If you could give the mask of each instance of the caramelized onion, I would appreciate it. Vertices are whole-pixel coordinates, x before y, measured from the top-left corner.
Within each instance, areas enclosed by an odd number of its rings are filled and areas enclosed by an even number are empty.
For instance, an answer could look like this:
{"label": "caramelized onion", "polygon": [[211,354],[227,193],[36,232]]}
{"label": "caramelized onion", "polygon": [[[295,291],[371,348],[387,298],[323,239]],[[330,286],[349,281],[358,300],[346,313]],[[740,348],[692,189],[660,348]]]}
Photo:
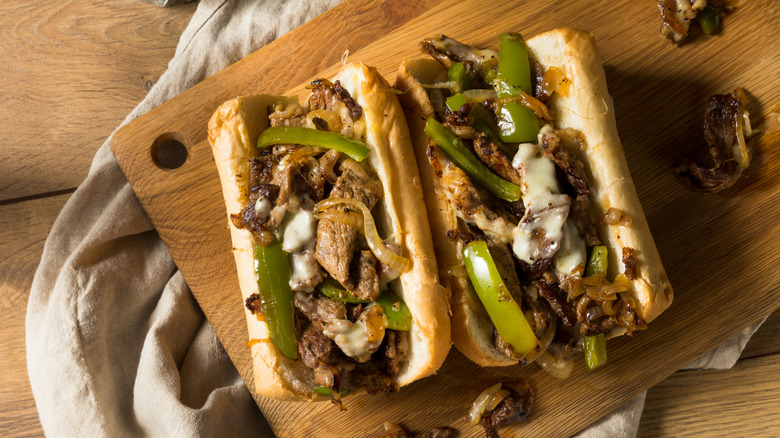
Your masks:
{"label": "caramelized onion", "polygon": [[523,359],[526,365],[531,363],[538,359],[539,356],[545,352],[553,340],[556,329],[557,323],[557,318],[552,315],[552,319],[544,333],[542,337],[539,339],[537,349],[533,350],[524,356]]}
{"label": "caramelized onion", "polygon": [[472,404],[471,408],[465,420],[474,425],[478,424],[485,410],[487,404],[493,395],[497,393],[501,390],[502,385],[500,382],[491,386],[480,393]]}
{"label": "caramelized onion", "polygon": [[499,105],[503,105],[508,102],[517,102],[530,109],[535,112],[536,116],[539,118],[550,121],[552,118],[545,104],[532,96],[520,90],[518,90],[520,94],[517,96],[509,96],[498,100]]}
{"label": "caramelized onion", "polygon": [[562,96],[567,96],[570,86],[570,81],[565,76],[563,72],[555,66],[552,66],[547,69],[543,75],[542,84],[542,93],[551,96],[553,92],[557,91]]}
{"label": "caramelized onion", "polygon": [[487,99],[496,99],[497,95],[494,90],[482,89],[470,89],[472,90],[467,90],[462,93],[468,102],[472,102],[474,103],[478,102],[482,102]]}
{"label": "caramelized onion", "polygon": [[546,372],[554,377],[561,379],[565,379],[569,377],[573,370],[574,366],[573,361],[570,361],[563,358],[554,356],[546,351],[537,359],[537,362]]}
{"label": "caramelized onion", "polygon": [[501,389],[501,390],[492,395],[488,400],[485,406],[485,411],[491,411],[496,408],[499,403],[511,393],[509,389]]}
{"label": "caramelized onion", "polygon": [[342,128],[342,121],[340,116],[332,111],[319,109],[309,112],[306,116],[306,126],[310,128],[317,129],[317,127],[312,120],[316,117],[323,120],[327,123],[329,131],[336,132],[340,132]]}
{"label": "caramelized onion", "polygon": [[633,219],[631,215],[615,208],[609,208],[605,214],[603,219],[603,223],[607,225],[614,225],[629,226],[633,223]]}
{"label": "caramelized onion", "polygon": [[327,209],[334,206],[342,204],[361,212],[363,216],[363,233],[370,249],[377,259],[391,268],[399,272],[406,272],[411,268],[411,264],[410,260],[397,254],[385,244],[379,235],[373,218],[370,211],[366,205],[361,202],[351,198],[328,198],[317,203],[314,207],[314,211],[318,216]]}

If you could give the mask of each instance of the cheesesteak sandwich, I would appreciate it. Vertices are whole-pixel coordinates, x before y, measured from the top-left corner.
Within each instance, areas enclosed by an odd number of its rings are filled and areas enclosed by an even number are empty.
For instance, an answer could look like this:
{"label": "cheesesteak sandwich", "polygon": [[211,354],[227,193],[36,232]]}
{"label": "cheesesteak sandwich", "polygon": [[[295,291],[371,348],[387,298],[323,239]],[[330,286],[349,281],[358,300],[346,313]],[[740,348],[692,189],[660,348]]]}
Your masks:
{"label": "cheesesteak sandwich", "polygon": [[553,375],[564,378],[572,371],[573,359],[583,353],[591,369],[606,361],[605,339],[643,329],[671,303],[673,294],[632,182],[619,138],[597,47],[591,34],[571,29],[555,29],[525,41],[516,32],[500,35],[498,51],[476,49],[440,34],[419,44],[422,51],[433,59],[412,59],[401,64],[396,84],[407,118],[420,170],[442,284],[451,291],[453,342],[471,360],[486,367],[536,362]]}
{"label": "cheesesteak sandwich", "polygon": [[445,289],[439,284],[428,223],[424,213],[421,187],[405,121],[394,91],[374,69],[361,64],[345,65],[333,82],[321,78],[310,83],[311,94],[302,105],[296,97],[253,95],[230,100],[219,107],[209,121],[208,132],[225,199],[240,286],[245,305],[257,394],[276,398],[298,400],[330,395],[335,402],[345,393],[394,393],[398,388],[437,371],[450,347],[449,304]]}

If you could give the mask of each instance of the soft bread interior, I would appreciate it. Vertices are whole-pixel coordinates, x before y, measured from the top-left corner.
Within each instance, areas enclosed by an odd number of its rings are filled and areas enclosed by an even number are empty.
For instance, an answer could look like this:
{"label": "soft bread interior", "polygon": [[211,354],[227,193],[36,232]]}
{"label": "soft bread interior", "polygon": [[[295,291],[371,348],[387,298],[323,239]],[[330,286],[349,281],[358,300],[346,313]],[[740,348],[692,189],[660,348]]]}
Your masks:
{"label": "soft bread interior", "polygon": [[[581,131],[586,139],[587,149],[579,153],[590,179],[592,209],[591,216],[595,221],[601,218],[608,208],[613,207],[631,215],[634,221],[630,227],[603,225],[598,233],[609,249],[610,276],[623,272],[622,247],[634,247],[637,260],[637,279],[633,282],[640,315],[649,322],[671,304],[673,293],[648,226],[631,178],[618,135],[613,110],[606,87],[606,80],[597,47],[591,34],[573,29],[554,29],[527,40],[530,55],[545,68],[556,65],[572,83],[567,95],[561,97],[557,92],[547,104],[555,113],[555,129],[570,127]],[[483,366],[509,365],[517,362],[499,352],[492,344],[492,324],[470,285],[464,269],[454,269],[463,264],[458,245],[446,236],[446,231],[455,228],[455,218],[425,153],[428,139],[423,132],[425,120],[434,114],[423,85],[440,81],[446,70],[433,59],[415,59],[404,62],[399,69],[396,88],[403,93],[399,98],[406,111],[414,146],[420,169],[442,282],[452,293],[452,335],[455,346],[471,360]],[[609,335],[623,334],[619,329]]]}

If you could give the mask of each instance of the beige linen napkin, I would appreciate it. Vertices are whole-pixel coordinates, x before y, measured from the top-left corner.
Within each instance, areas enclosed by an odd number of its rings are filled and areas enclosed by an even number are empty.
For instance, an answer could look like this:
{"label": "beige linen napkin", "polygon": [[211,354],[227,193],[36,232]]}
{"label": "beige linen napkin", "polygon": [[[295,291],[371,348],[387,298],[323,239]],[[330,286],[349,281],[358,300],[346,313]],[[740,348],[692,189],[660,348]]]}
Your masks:
{"label": "beige linen napkin", "polygon": [[[99,149],[87,177],[61,212],[46,243],[30,294],[26,323],[28,368],[31,384],[44,431],[48,436],[272,436],[269,428],[186,285],[112,155],[107,142]],[[124,124],[335,5],[341,0],[281,0],[247,1],[202,0],[183,35],[165,73]],[[644,393],[579,436],[635,436],[644,401]],[[696,366],[727,368],[732,366],[753,331],[748,331],[696,362]]]}

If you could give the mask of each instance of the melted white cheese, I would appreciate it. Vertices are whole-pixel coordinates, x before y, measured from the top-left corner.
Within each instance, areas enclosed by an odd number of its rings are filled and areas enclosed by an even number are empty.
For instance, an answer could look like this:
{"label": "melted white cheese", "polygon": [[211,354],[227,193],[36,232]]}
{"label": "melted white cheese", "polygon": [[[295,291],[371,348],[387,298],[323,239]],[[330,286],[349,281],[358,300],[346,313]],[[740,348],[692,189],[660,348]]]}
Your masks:
{"label": "melted white cheese", "polygon": [[270,215],[273,205],[267,197],[260,195],[255,203],[255,208],[256,216],[261,219],[266,219]]}
{"label": "melted white cheese", "polygon": [[558,272],[569,276],[573,270],[579,266],[585,267],[586,257],[586,245],[584,240],[580,237],[577,229],[572,220],[567,219],[563,229],[563,235],[561,240],[560,247],[553,259],[554,266]]}
{"label": "melted white cheese", "polygon": [[[527,263],[532,264],[537,260],[552,257],[558,249],[563,235],[562,229],[568,215],[571,201],[569,197],[560,193],[556,177],[555,165],[549,158],[545,157],[541,147],[537,144],[525,143],[519,145],[512,163],[521,173],[523,180],[521,187],[523,201],[526,208],[525,214],[513,232],[513,250],[516,256]],[[547,124],[539,133],[540,144],[543,134],[553,129]]]}
{"label": "melted white cheese", "polygon": [[[370,310],[376,305],[372,303],[365,308],[358,319],[355,323],[342,319],[336,319],[330,322],[323,332],[325,335],[334,340],[337,345],[346,355],[355,359],[362,363],[368,361],[373,353],[378,349],[382,342],[384,335],[386,324],[386,318],[384,313]],[[370,331],[381,334],[374,339],[370,339]]]}
{"label": "melted white cheese", "polygon": [[285,225],[282,239],[283,249],[285,252],[290,253],[301,249],[308,244],[306,243],[315,241],[316,226],[313,214],[310,210],[300,209],[289,216],[289,219]]}

